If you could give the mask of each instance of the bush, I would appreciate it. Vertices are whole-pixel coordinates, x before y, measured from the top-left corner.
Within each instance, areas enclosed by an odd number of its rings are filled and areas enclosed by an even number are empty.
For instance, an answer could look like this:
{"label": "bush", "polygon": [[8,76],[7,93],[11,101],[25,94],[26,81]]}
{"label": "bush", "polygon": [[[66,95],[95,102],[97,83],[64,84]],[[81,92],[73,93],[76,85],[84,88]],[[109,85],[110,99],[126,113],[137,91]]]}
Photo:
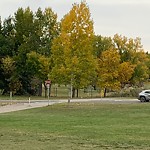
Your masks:
{"label": "bush", "polygon": [[137,97],[139,92],[143,90],[142,88],[132,87],[128,87],[130,88],[124,88],[119,91],[114,92],[109,95],[112,97]]}

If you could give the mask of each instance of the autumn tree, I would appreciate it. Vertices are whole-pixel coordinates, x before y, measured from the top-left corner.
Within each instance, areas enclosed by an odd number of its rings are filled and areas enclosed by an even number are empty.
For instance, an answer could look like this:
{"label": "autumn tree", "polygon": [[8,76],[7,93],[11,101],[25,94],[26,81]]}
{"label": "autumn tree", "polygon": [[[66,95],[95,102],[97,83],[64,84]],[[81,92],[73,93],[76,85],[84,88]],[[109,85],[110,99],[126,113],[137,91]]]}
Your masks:
{"label": "autumn tree", "polygon": [[120,56],[117,51],[116,49],[111,49],[107,50],[103,52],[102,52],[101,56],[98,61],[98,86],[102,89],[104,89],[105,93],[104,91],[104,96],[106,96],[106,90],[109,89],[119,89],[120,87],[120,83],[118,79],[119,75],[118,73],[118,69],[120,64]]}
{"label": "autumn tree", "polygon": [[[94,57],[93,46],[92,46],[94,34],[93,27],[93,22],[91,18],[90,11],[86,3],[82,1],[79,5],[75,3],[69,13],[65,15],[63,19],[61,21],[61,31],[59,37],[54,40],[53,42],[52,53],[52,58],[54,66],[52,70],[52,72],[50,76],[53,81],[56,82],[60,83],[71,84],[71,88],[72,86],[75,92],[75,88],[76,89],[85,87],[93,83],[92,82],[92,81],[95,76],[96,60]],[[73,91],[73,96],[75,96],[74,93]]]}
{"label": "autumn tree", "polygon": [[121,61],[124,62],[129,61],[133,61],[134,55],[137,52],[141,51],[142,49],[141,41],[139,37],[138,39],[138,37],[134,39],[130,38],[128,39],[127,37],[116,34],[116,36],[115,34],[113,38],[112,41],[113,39],[113,44],[114,46],[118,51],[121,57]]}
{"label": "autumn tree", "polygon": [[134,65],[129,62],[124,62],[120,64],[118,68],[118,76],[119,74],[118,79],[120,83],[122,88],[127,84],[130,84],[131,83],[131,79],[133,75],[135,67],[135,65]]}
{"label": "autumn tree", "polygon": [[[140,85],[146,80],[147,80],[149,76],[147,62],[148,62],[148,58],[146,54],[142,48],[141,41],[141,39],[137,37],[137,38],[134,39],[130,38],[128,39],[127,37],[116,34],[113,38],[113,43],[119,54],[120,54],[121,60],[122,63],[127,62],[131,64],[131,69],[129,66],[128,71],[130,70],[132,72],[131,70],[134,68],[130,82],[131,84]],[[126,72],[126,78],[128,75],[127,70]],[[133,66],[135,67],[132,67]]]}
{"label": "autumn tree", "polygon": [[149,60],[148,55],[145,55],[147,54],[143,51],[138,51],[140,52],[136,52],[134,56],[134,60],[133,63],[135,66],[134,72],[132,78],[131,82],[135,85],[142,86],[143,86],[143,84],[149,77],[149,68],[148,64]]}
{"label": "autumn tree", "polygon": [[147,60],[146,65],[148,68],[148,75],[149,77],[147,78],[150,78],[150,55],[147,51],[146,53],[146,57],[147,55],[148,61]]}

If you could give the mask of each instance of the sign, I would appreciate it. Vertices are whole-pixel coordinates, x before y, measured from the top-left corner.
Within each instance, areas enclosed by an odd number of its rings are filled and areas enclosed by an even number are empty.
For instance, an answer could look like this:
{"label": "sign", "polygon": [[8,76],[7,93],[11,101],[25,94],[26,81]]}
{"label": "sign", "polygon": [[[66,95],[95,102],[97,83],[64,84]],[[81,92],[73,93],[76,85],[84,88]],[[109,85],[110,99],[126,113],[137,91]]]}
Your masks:
{"label": "sign", "polygon": [[46,79],[45,84],[47,87],[47,92],[48,100],[48,104],[49,106],[49,102],[50,92],[50,88],[51,80],[47,80]]}
{"label": "sign", "polygon": [[46,80],[45,82],[46,86],[47,84],[51,84],[51,80]]}
{"label": "sign", "polygon": [[52,80],[47,80],[46,79],[45,84],[47,87],[48,89],[50,87],[51,81]]}

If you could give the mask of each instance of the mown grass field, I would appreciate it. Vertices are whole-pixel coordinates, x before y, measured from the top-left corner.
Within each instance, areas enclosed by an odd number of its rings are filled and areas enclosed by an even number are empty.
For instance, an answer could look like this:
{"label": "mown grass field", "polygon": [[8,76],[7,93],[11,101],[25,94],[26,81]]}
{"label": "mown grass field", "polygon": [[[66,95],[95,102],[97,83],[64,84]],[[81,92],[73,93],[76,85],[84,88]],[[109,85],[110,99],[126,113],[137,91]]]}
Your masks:
{"label": "mown grass field", "polygon": [[150,103],[123,104],[113,104],[91,103],[71,103],[69,104],[59,104],[45,107],[22,111],[0,114],[0,150],[104,150],[108,149],[113,150],[119,150],[123,149],[134,150],[150,150]]}

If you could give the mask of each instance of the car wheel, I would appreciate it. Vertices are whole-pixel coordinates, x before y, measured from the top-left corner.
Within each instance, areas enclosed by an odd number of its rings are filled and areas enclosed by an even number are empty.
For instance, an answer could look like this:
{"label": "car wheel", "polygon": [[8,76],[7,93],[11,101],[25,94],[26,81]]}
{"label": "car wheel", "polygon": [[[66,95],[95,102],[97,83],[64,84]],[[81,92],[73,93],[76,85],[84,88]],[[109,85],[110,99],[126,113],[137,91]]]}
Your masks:
{"label": "car wheel", "polygon": [[140,101],[142,102],[146,102],[146,101],[145,97],[140,97]]}

